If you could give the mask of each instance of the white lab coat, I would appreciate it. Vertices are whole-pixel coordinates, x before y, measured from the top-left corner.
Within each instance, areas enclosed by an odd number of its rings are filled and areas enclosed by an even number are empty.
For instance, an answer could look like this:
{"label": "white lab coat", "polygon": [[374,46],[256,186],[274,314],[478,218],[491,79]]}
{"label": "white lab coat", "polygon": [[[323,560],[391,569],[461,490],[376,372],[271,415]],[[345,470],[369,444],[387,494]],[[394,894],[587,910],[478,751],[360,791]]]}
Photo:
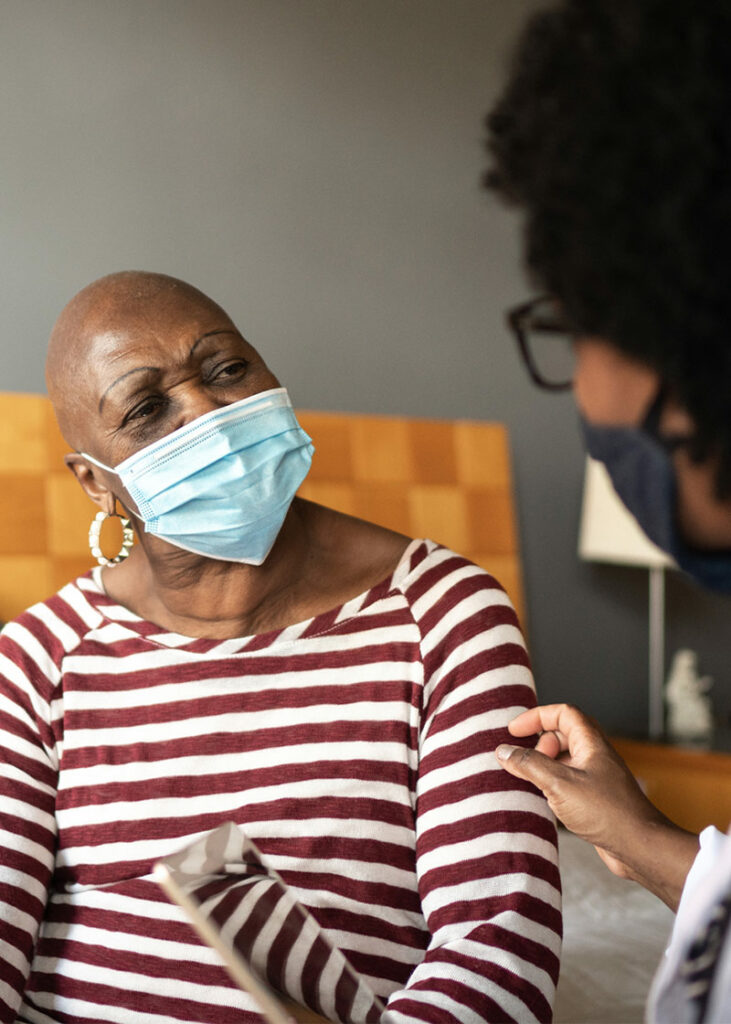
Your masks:
{"label": "white lab coat", "polygon": [[[695,1006],[687,997],[681,971],[689,947],[709,919],[714,907],[731,891],[731,832],[726,835],[710,826],[701,833],[699,852],[687,877],[668,947],[654,979],[648,1002],[646,1020],[650,1024],[697,1024],[697,1011]],[[731,1024],[731,925],[723,944],[702,1024]]]}

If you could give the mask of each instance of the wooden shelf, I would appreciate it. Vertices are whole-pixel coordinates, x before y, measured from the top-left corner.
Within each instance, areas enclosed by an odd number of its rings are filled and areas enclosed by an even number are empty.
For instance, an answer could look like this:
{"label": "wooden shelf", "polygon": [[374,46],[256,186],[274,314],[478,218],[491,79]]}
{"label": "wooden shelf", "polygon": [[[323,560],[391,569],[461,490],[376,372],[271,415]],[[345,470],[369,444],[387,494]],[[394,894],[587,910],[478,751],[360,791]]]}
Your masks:
{"label": "wooden shelf", "polygon": [[714,825],[725,832],[731,822],[731,753],[727,753],[617,737],[611,737],[612,744],[628,765],[650,800],[669,818],[677,824],[694,832],[699,832],[708,825]]}

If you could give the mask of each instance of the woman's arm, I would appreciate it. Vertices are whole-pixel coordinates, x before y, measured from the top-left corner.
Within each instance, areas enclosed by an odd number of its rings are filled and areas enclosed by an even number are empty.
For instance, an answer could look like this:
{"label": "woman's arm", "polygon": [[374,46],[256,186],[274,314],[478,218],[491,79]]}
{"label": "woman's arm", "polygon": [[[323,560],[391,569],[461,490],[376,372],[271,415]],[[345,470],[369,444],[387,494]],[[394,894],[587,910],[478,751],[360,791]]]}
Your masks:
{"label": "woman's arm", "polygon": [[512,735],[520,738],[541,733],[535,749],[505,745],[497,752],[505,769],[514,776],[534,783],[543,791],[551,808],[566,827],[593,845],[614,874],[637,881],[660,898],[673,910],[677,909],[685,879],[698,851],[698,836],[673,825],[645,796],[627,767],[595,723],[576,708],[562,704],[533,708],[517,717],[510,725]]}
{"label": "woman's arm", "polygon": [[50,659],[33,634],[22,626],[20,620],[7,626],[0,640],[0,1021],[12,1024],[16,1019],[28,978],[39,927],[46,905],[50,878],[53,870],[56,829],[55,821],[56,771],[53,754],[54,742],[50,708],[53,684],[39,667],[42,663],[47,669]]}
{"label": "woman's arm", "polygon": [[520,780],[507,782],[493,753],[497,744],[508,738],[507,725],[518,709],[534,704],[532,679],[517,620],[507,597],[487,573],[445,551],[441,577],[432,569],[433,579],[416,581],[412,610],[421,630],[424,679],[416,792],[416,846],[419,892],[431,939],[423,961],[414,971],[406,988],[393,994],[387,1006],[394,1022],[519,1021],[550,1021],[559,961],[561,921],[555,826],[545,801],[532,786]]}

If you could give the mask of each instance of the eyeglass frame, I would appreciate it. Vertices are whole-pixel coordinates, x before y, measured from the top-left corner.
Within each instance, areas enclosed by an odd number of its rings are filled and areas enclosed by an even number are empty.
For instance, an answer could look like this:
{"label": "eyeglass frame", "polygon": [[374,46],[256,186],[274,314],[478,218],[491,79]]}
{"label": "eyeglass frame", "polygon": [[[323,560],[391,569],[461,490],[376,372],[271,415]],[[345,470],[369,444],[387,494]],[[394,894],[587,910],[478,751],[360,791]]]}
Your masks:
{"label": "eyeglass frame", "polygon": [[[573,388],[573,380],[557,383],[546,380],[541,374],[532,358],[530,346],[527,340],[527,333],[521,321],[540,303],[555,299],[552,295],[545,293],[506,311],[506,320],[515,337],[524,364],[533,382],[543,390],[554,391],[565,391]],[[639,429],[651,437],[671,455],[680,448],[690,446],[696,441],[695,435],[662,434],[660,430],[660,417],[668,397],[669,390],[665,384],[661,384],[644,417]],[[578,337],[578,332],[566,327],[553,332],[547,328],[544,333],[561,333]]]}
{"label": "eyeglass frame", "polygon": [[[533,383],[544,390],[556,392],[570,390],[573,386],[573,380],[558,383],[552,382],[543,377],[533,359],[530,345],[528,341],[528,334],[523,322],[531,311],[541,303],[552,300],[553,296],[549,294],[543,294],[512,308],[506,312],[506,321],[514,336],[524,365]],[[566,327],[562,333],[570,335],[576,333]],[[560,333],[546,328],[545,333]]]}

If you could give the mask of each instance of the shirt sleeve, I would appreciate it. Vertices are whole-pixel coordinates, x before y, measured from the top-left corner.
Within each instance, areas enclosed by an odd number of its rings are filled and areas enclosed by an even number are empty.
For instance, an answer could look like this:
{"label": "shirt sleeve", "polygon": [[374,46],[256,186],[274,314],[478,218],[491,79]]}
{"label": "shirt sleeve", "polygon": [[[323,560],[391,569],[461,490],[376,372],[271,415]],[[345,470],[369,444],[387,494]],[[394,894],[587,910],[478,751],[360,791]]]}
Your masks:
{"label": "shirt sleeve", "polygon": [[7,626],[0,639],[0,1021],[10,1024],[15,1021],[27,982],[40,923],[46,906],[55,853],[56,743],[51,721],[52,660],[30,626],[33,619],[25,612],[25,625],[19,620]]}
{"label": "shirt sleeve", "polygon": [[419,895],[431,938],[425,957],[413,973],[406,988],[393,993],[388,1003],[388,1020],[394,1024],[410,1022],[455,1022],[550,1021],[558,974],[562,922],[555,822],[544,798],[533,786],[506,773],[493,754],[499,742],[517,742],[507,733],[507,724],[516,714],[535,703],[532,675],[520,630],[508,597],[490,575],[442,548],[442,561],[435,567],[432,559],[422,575],[411,581],[407,596],[421,631],[424,674],[416,806],[416,848]]}
{"label": "shirt sleeve", "polygon": [[[712,872],[724,848],[727,844],[727,835],[721,832],[713,826],[708,826],[699,834],[699,850],[686,877],[677,912],[676,921],[685,919],[686,913],[686,908],[690,905],[693,893],[707,876]],[[671,940],[675,933],[673,928]]]}
{"label": "shirt sleeve", "polygon": [[[731,837],[709,826],[700,834],[700,849],[687,877],[669,943],[651,988],[646,1017],[646,1021],[695,1020],[698,1016],[697,994],[704,989],[691,983],[696,970],[705,966],[693,947],[698,940],[713,934],[725,917],[724,905],[731,890]],[[722,942],[716,951],[718,955],[711,977],[712,983],[709,1000],[703,1015],[703,1021],[720,1022],[731,1020],[731,968],[727,954],[727,942]],[[714,965],[714,957],[711,943],[711,954],[705,965]]]}

